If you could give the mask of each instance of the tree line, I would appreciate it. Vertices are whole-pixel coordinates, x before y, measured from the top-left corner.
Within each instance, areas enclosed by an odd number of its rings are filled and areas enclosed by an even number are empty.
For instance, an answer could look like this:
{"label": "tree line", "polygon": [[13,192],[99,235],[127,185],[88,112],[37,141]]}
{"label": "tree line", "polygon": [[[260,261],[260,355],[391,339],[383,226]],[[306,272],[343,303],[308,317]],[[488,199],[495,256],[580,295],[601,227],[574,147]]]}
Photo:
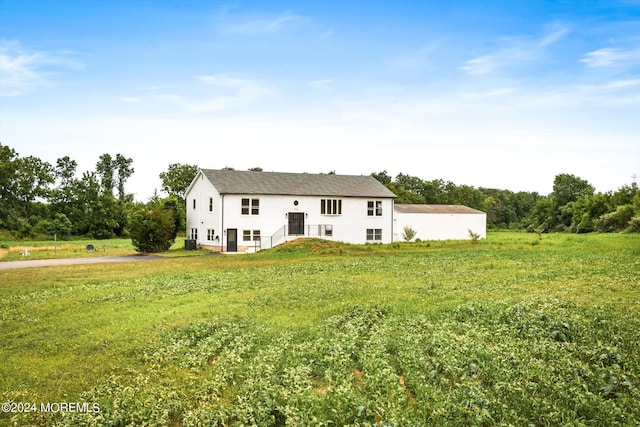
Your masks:
{"label": "tree line", "polygon": [[[115,237],[131,237],[136,247],[140,246],[142,252],[151,252],[168,245],[167,235],[172,243],[178,231],[184,229],[184,190],[197,171],[197,165],[170,165],[168,170],[160,174],[167,197],[161,198],[156,195],[145,203],[134,201],[133,195],[126,192],[125,187],[128,180],[134,173],[133,160],[119,153],[114,155],[106,153],[99,156],[94,169],[78,174],[76,161],[67,156],[61,157],[53,164],[32,156],[22,157],[11,147],[0,144],[0,235],[11,238],[52,238],[64,239],[75,236],[103,239]],[[162,225],[163,231],[154,230]]]}
{"label": "tree line", "polygon": [[[133,237],[135,245],[135,235],[145,235],[147,240],[154,241],[152,224],[163,224],[170,229],[169,235],[175,239],[176,233],[184,229],[185,219],[184,193],[199,168],[195,165],[174,163],[158,176],[162,183],[161,189],[169,196],[161,198],[156,194],[147,202],[137,202],[125,190],[126,182],[134,173],[133,160],[119,153],[114,155],[106,153],[99,156],[94,169],[78,174],[76,161],[67,156],[61,157],[53,165],[34,156],[21,157],[12,147],[0,144],[0,234],[14,238],[49,238],[55,234],[60,240],[74,235],[100,239],[115,237]],[[534,232],[640,232],[640,191],[635,183],[624,186],[614,192],[596,193],[594,187],[585,180],[570,174],[560,174],[555,177],[552,193],[546,196],[533,192],[523,192],[459,185],[439,179],[427,180],[401,173],[393,179],[386,170],[371,175],[397,195],[396,203],[423,204],[461,204],[486,212],[488,228],[524,229]]]}
{"label": "tree line", "polygon": [[419,204],[462,204],[486,212],[488,227],[496,229],[524,229],[531,232],[545,233],[550,232],[561,232],[584,233],[596,231],[601,232],[640,232],[640,191],[636,183],[606,193],[596,192],[594,187],[586,180],[570,174],[558,174],[554,180],[552,193],[546,196],[533,192],[514,192],[507,190],[458,185],[438,179],[431,181],[400,173],[393,179],[385,170],[371,175],[397,195],[396,203]]}

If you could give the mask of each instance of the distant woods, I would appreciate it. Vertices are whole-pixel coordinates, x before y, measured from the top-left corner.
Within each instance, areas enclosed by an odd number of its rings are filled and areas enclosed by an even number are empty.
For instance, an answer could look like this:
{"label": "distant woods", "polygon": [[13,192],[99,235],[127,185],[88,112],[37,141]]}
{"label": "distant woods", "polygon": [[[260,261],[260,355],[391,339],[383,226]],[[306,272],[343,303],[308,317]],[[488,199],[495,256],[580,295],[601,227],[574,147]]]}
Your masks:
{"label": "distant woods", "polygon": [[13,148],[0,144],[0,238],[34,238],[51,239],[55,235],[59,240],[75,236],[82,236],[99,239],[115,237],[130,237],[133,230],[139,231],[140,227],[132,227],[134,220],[143,217],[143,210],[147,209],[157,217],[158,203],[166,215],[164,221],[172,224],[171,234],[175,239],[175,234],[184,224],[184,191],[197,171],[196,165],[170,165],[168,170],[161,174],[162,188],[169,196],[163,199],[156,196],[146,203],[135,202],[133,195],[126,192],[127,181],[134,173],[133,160],[119,153],[114,155],[107,153],[100,155],[93,170],[78,172],[78,163],[67,155],[58,159],[54,165],[32,156],[22,157]]}
{"label": "distant woods", "polygon": [[[83,236],[100,239],[115,237],[130,237],[132,230],[141,231],[130,221],[152,215],[174,225],[170,236],[185,229],[185,193],[199,166],[174,163],[159,175],[166,198],[161,198],[157,195],[145,203],[134,201],[133,195],[126,192],[126,184],[135,171],[132,159],[120,154],[103,154],[98,158],[94,169],[79,173],[76,161],[67,156],[61,157],[53,165],[34,156],[22,157],[13,148],[0,144],[0,238],[39,238],[48,239],[55,235],[60,239],[72,236]],[[489,228],[525,229],[532,232],[640,232],[640,191],[635,183],[622,187],[614,192],[596,193],[593,186],[581,178],[567,174],[556,175],[552,193],[546,196],[535,193],[473,187],[440,180],[427,180],[400,173],[394,178],[384,171],[371,175],[397,195],[396,203],[423,204],[461,204],[486,212]]]}
{"label": "distant woods", "polygon": [[385,170],[371,175],[396,194],[396,203],[421,204],[462,204],[486,212],[489,228],[525,229],[531,232],[545,233],[550,232],[561,232],[584,233],[596,231],[601,232],[640,232],[640,192],[636,183],[622,187],[614,192],[596,193],[594,187],[585,180],[570,174],[560,174],[555,177],[552,194],[545,196],[532,192],[514,192],[507,190],[458,185],[438,179],[429,181],[413,176],[400,173],[393,179]]}

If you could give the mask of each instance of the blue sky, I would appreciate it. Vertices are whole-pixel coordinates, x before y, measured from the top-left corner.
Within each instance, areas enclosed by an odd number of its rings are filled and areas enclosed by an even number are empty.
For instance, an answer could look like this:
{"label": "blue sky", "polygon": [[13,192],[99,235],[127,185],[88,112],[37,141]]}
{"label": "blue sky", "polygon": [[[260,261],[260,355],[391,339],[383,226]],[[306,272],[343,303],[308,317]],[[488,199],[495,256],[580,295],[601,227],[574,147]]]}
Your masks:
{"label": "blue sky", "polygon": [[132,158],[135,171],[126,188],[143,201],[162,185],[157,175],[172,163],[190,163],[205,168],[262,168],[269,171],[364,174],[386,170],[393,176],[401,172],[428,180],[441,178],[458,184],[549,193],[556,174],[571,173],[591,182],[598,191],[614,190],[633,181],[632,175],[640,173],[640,1],[361,1],[286,2],[282,1],[231,2],[197,1],[52,1],[0,0],[0,141],[25,156],[33,155],[53,163],[65,154],[79,162],[79,173],[93,169],[101,153],[120,153]]}

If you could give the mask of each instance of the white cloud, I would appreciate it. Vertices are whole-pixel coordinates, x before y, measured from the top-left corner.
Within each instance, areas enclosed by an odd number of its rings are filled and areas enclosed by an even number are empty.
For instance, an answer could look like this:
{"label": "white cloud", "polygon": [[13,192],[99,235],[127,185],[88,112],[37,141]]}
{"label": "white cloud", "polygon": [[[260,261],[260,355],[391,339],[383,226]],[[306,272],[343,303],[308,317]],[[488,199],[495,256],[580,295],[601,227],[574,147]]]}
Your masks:
{"label": "white cloud", "polygon": [[0,46],[0,87],[2,96],[16,96],[21,95],[39,86],[45,85],[47,80],[46,75],[41,69],[46,62],[46,58],[42,53],[34,52],[24,52],[17,43],[2,43]]}
{"label": "white cloud", "polygon": [[285,12],[276,16],[255,18],[251,18],[234,22],[228,22],[224,28],[227,33],[235,34],[250,35],[254,36],[259,35],[272,34],[280,31],[286,24],[299,19],[297,15],[289,12]]}
{"label": "white cloud", "polygon": [[465,65],[460,68],[470,75],[478,75],[487,74],[493,72],[498,65],[497,62],[496,57],[487,55],[479,57],[466,61]]}
{"label": "white cloud", "polygon": [[76,52],[65,52],[58,54],[46,52],[33,51],[23,48],[19,42],[0,41],[0,96],[21,96],[38,88],[52,84],[51,77],[55,72],[61,69],[77,69],[82,68],[82,64],[69,55],[76,55]]}
{"label": "white cloud", "polygon": [[479,75],[492,73],[500,69],[515,63],[526,62],[533,61],[541,56],[541,52],[540,47],[528,42],[516,41],[510,41],[509,46],[498,50],[492,53],[474,58],[469,60],[460,68],[469,75]]}
{"label": "white cloud", "polygon": [[606,83],[599,85],[591,85],[581,87],[585,90],[592,91],[604,91],[626,89],[630,89],[640,87],[640,79],[627,79],[625,80],[618,80]]}
{"label": "white cloud", "polygon": [[227,110],[249,105],[259,101],[273,93],[273,90],[268,86],[253,80],[246,79],[223,74],[217,75],[199,75],[194,77],[200,84],[197,92],[206,94],[197,98],[173,93],[157,94],[156,98],[166,100],[179,105],[190,112],[198,113],[216,111]]}
{"label": "white cloud", "polygon": [[541,39],[539,43],[542,46],[547,46],[551,45],[555,43],[561,39],[570,32],[567,28],[557,28],[552,32],[548,34]]}
{"label": "white cloud", "polygon": [[142,100],[140,98],[134,97],[118,97],[117,99],[122,102],[127,103],[138,103]]}
{"label": "white cloud", "polygon": [[528,37],[505,37],[499,40],[498,44],[502,46],[489,53],[468,60],[459,68],[469,75],[482,75],[492,73],[510,65],[520,63],[524,63],[538,60],[545,55],[547,49],[552,45],[556,43],[569,33],[569,29],[554,25],[551,31],[539,39]]}
{"label": "white cloud", "polygon": [[603,48],[587,53],[580,61],[584,63],[587,67],[593,68],[602,67],[610,67],[625,66],[633,64],[637,65],[640,61],[640,49],[638,48],[633,49],[613,48]]}
{"label": "white cloud", "polygon": [[309,81],[308,84],[311,87],[317,90],[324,92],[332,92],[332,87],[333,80],[331,79],[321,79],[319,80]]}

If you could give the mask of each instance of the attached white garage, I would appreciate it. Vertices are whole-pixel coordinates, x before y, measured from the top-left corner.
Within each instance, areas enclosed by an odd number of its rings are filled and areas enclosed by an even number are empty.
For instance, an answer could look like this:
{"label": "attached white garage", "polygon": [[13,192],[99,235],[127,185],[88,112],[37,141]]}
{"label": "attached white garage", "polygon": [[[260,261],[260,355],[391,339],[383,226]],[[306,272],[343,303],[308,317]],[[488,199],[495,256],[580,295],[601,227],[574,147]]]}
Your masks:
{"label": "attached white garage", "polygon": [[394,204],[394,241],[403,241],[405,227],[409,227],[417,233],[412,240],[418,239],[423,240],[457,240],[472,239],[470,231],[482,238],[486,238],[486,213],[463,205],[430,205],[408,204]]}

